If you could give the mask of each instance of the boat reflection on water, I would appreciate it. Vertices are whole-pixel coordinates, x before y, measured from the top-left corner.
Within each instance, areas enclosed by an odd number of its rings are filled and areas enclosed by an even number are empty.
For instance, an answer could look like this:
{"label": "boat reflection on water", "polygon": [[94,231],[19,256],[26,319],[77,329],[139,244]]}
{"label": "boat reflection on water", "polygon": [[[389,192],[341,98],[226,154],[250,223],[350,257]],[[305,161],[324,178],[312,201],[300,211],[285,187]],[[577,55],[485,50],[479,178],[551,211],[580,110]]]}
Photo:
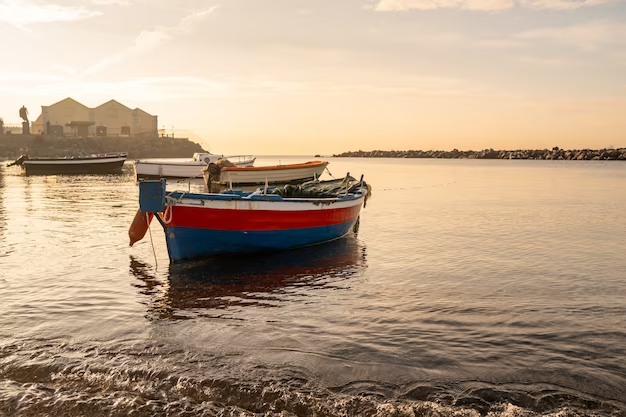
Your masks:
{"label": "boat reflection on water", "polygon": [[204,316],[217,317],[225,309],[236,307],[259,307],[263,308],[280,307],[283,302],[298,302],[311,295],[310,289],[334,289],[346,287],[345,280],[361,274],[366,267],[366,248],[353,233],[331,242],[304,248],[267,254],[225,257],[169,265],[166,281],[154,274],[152,266],[144,263],[130,255],[130,271],[140,282],[135,284],[140,293],[148,297],[147,303],[150,316],[156,319],[186,319]]}

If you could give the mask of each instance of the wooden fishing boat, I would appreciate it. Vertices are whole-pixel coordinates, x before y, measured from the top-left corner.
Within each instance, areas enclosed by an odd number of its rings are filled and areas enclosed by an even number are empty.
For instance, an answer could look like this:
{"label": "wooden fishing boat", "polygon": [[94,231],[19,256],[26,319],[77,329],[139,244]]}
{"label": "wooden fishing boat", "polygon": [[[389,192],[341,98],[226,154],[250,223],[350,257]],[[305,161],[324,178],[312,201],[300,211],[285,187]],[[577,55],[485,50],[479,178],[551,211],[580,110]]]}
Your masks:
{"label": "wooden fishing boat", "polygon": [[230,185],[280,184],[308,181],[320,177],[328,165],[328,161],[311,161],[303,163],[270,166],[248,167],[220,167],[208,166],[203,169],[204,180],[207,185],[211,181],[219,184]]}
{"label": "wooden fishing boat", "polygon": [[71,174],[75,175],[96,174],[116,174],[121,173],[123,165],[127,158],[127,153],[108,153],[106,154],[98,154],[87,156],[68,156],[61,158],[35,157],[32,158],[27,155],[22,156],[12,163],[6,166],[11,166],[15,165],[20,166],[22,173],[26,175],[56,175]]}
{"label": "wooden fishing boat", "polygon": [[296,185],[286,185],[282,187],[262,187],[251,193],[231,189],[216,193],[166,192],[166,181],[139,181],[139,208],[129,230],[130,246],[145,236],[151,220],[154,216],[164,229],[168,253],[171,261],[176,262],[182,260],[216,255],[250,253],[297,248],[326,242],[339,238],[358,226],[360,212],[369,190],[362,177],[360,182],[347,175],[344,179],[325,181],[316,180]]}
{"label": "wooden fishing boat", "polygon": [[206,167],[209,163],[215,163],[221,159],[227,159],[232,162],[235,166],[242,167],[249,167],[254,165],[256,158],[252,156],[242,155],[226,156],[208,153],[194,153],[192,160],[162,159],[154,159],[138,160],[134,162],[134,170],[137,179],[142,179],[176,178],[180,179],[197,178],[202,178],[202,168]]}

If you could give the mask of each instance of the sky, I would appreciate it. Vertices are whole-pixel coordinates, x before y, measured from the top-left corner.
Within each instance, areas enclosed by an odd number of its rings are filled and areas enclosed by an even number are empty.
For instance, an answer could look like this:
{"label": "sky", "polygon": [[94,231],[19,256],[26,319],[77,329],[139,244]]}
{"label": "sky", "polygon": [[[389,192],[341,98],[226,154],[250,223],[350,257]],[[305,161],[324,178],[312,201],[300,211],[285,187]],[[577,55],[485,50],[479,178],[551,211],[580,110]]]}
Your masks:
{"label": "sky", "polygon": [[208,149],[219,154],[328,154],[359,150],[449,150],[626,147],[626,0],[79,0],[0,0],[0,116],[6,124],[20,124],[18,109],[25,104],[33,121],[45,106],[70,97],[92,108],[113,98],[131,108],[138,107],[158,117],[159,127],[185,133]]}

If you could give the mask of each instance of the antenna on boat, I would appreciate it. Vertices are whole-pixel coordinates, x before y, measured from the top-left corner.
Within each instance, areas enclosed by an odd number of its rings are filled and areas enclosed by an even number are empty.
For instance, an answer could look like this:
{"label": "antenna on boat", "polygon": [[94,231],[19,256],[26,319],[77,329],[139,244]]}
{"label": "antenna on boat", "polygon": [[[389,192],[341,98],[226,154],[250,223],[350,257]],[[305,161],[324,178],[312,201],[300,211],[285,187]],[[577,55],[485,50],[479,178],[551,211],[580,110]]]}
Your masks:
{"label": "antenna on boat", "polygon": [[265,182],[264,194],[263,192],[264,196],[265,195],[267,194],[268,184],[268,180],[266,177]]}

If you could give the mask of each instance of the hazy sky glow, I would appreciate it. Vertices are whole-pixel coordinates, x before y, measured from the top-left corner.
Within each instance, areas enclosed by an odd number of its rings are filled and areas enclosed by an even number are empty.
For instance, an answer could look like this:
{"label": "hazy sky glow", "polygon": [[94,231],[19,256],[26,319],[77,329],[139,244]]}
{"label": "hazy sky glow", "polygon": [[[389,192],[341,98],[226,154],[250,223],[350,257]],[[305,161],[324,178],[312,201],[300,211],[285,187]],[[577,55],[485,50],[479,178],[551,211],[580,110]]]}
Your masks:
{"label": "hazy sky glow", "polygon": [[45,106],[69,96],[91,107],[112,99],[159,116],[159,127],[192,130],[207,148],[220,153],[286,154],[335,153],[350,150],[395,149],[572,148],[626,147],[626,0],[74,0],[0,0],[0,35],[3,59],[0,68],[0,115],[6,123],[19,124],[18,108],[26,104],[33,120]]}

